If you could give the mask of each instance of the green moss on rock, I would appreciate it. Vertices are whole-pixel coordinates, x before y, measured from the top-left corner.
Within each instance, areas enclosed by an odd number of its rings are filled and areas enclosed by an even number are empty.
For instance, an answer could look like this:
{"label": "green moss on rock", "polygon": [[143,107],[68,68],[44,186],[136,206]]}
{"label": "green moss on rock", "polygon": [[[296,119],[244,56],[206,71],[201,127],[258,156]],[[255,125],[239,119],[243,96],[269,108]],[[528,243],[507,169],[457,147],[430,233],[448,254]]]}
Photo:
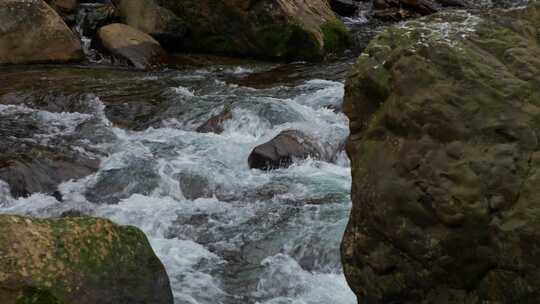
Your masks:
{"label": "green moss on rock", "polygon": [[324,49],[328,52],[337,52],[342,51],[349,47],[351,43],[351,35],[342,22],[338,20],[330,21],[325,23],[321,26],[321,30],[323,34],[324,38]]}
{"label": "green moss on rock", "polygon": [[316,60],[321,58],[321,48],[314,34],[304,29],[297,25],[271,25],[259,28],[256,32],[256,36],[259,44],[263,52],[264,56],[274,58],[280,58],[290,60],[298,59],[307,60]]}
{"label": "green moss on rock", "polygon": [[351,133],[347,148],[352,164],[352,211],[341,249],[345,275],[360,301],[383,303],[397,301],[404,304],[453,303],[479,304],[484,303],[537,303],[540,296],[540,199],[537,192],[540,187],[540,77],[540,1],[531,1],[527,8],[482,12],[476,15],[461,11],[445,12],[385,29],[370,44],[349,73],[346,85],[344,111],[350,119]]}
{"label": "green moss on rock", "polygon": [[107,220],[92,218],[75,218],[52,220],[33,219],[16,216],[0,215],[0,249],[0,294],[2,299],[7,299],[7,304],[69,304],[153,303],[172,304],[172,296],[167,275],[163,266],[152,250],[143,232],[134,227],[124,227],[116,225]]}

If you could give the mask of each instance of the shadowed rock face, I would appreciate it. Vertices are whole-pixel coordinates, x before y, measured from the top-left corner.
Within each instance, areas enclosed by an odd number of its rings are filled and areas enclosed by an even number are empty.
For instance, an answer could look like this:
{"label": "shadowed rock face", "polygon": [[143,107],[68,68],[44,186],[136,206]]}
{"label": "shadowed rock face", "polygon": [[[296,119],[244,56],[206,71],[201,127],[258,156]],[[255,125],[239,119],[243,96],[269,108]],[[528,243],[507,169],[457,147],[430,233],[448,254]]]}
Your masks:
{"label": "shadowed rock face", "polygon": [[387,29],[371,42],[348,76],[344,109],[350,120],[351,133],[347,149],[352,161],[352,212],[342,245],[342,257],[348,281],[362,302],[373,303],[537,303],[540,296],[540,199],[537,192],[540,186],[540,154],[538,142],[540,121],[540,2],[532,1],[527,8],[486,12],[477,17],[463,12],[442,13]]}
{"label": "shadowed rock face", "polygon": [[248,0],[158,0],[159,4],[171,10],[186,23],[189,32],[185,40],[185,47],[191,50],[232,55],[237,55],[289,60],[313,60],[320,59],[324,54],[345,48],[349,42],[349,36],[344,26],[334,14],[325,0],[313,0],[309,1],[293,0],[252,1]]}
{"label": "shadowed rock face", "polygon": [[57,220],[39,220],[7,215],[0,215],[0,302],[4,304],[28,303],[67,304],[77,303],[86,304],[148,303],[165,304],[173,304],[172,294],[164,267],[154,253],[144,234],[136,228],[116,225],[107,220],[91,218],[73,218]]}
{"label": "shadowed rock face", "polygon": [[58,14],[42,0],[22,1],[24,0],[3,0],[0,9],[0,64],[18,64],[42,62],[58,62],[79,61],[83,59],[83,52],[79,41],[76,37],[66,25]]}

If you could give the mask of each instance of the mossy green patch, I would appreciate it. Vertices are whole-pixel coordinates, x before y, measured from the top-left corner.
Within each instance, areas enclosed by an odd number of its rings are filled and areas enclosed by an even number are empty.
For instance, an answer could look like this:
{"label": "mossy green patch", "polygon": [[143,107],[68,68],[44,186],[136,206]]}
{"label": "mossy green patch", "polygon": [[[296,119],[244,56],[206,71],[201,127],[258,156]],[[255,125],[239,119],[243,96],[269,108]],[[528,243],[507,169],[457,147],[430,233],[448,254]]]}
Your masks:
{"label": "mossy green patch", "polygon": [[351,43],[351,36],[349,32],[346,28],[343,23],[337,20],[329,21],[325,23],[321,26],[321,30],[324,36],[324,48],[326,52],[337,52],[342,51],[349,47]]}
{"label": "mossy green patch", "polygon": [[16,304],[65,304],[53,295],[50,292],[31,287],[27,287],[23,292],[21,296],[17,299]]}
{"label": "mossy green patch", "polygon": [[318,60],[322,58],[321,47],[315,36],[312,32],[308,31],[297,25],[272,25],[270,26],[265,26],[257,29],[256,34],[259,46],[266,57],[279,58],[293,60],[297,59],[308,60]]}

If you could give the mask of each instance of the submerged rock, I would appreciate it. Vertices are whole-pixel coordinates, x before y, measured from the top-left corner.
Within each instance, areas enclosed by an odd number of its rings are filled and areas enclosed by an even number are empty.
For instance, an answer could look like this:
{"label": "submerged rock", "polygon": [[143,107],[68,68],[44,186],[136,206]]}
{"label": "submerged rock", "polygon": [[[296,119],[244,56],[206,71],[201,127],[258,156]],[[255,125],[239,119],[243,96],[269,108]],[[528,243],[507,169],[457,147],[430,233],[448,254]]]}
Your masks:
{"label": "submerged rock", "polygon": [[40,114],[26,113],[20,113],[12,115],[8,113],[0,113],[0,137],[2,141],[0,148],[0,179],[6,182],[10,187],[11,196],[17,197],[25,197],[37,192],[51,194],[56,191],[59,184],[68,180],[81,178],[98,170],[100,161],[96,158],[71,145],[67,144],[62,140],[63,136],[49,142],[45,140],[48,136],[45,124],[34,117]]}
{"label": "submerged rock", "polygon": [[106,49],[114,55],[124,59],[137,68],[142,69],[149,69],[161,65],[166,54],[157,41],[150,36],[131,27],[126,25],[117,23],[105,26],[98,30],[98,37],[105,49]]}
{"label": "submerged rock", "polygon": [[249,167],[265,170],[269,170],[288,167],[293,164],[295,159],[304,159],[310,157],[319,158],[323,155],[320,148],[311,138],[299,131],[291,130],[282,132],[268,143],[257,146],[251,153],[248,160]]}
{"label": "submerged rock", "polygon": [[143,232],[134,227],[116,225],[107,220],[92,218],[70,218],[54,220],[41,220],[0,214],[0,302],[4,304],[35,303],[60,304],[99,304],[139,303],[172,304],[173,299],[167,274],[161,262],[155,255]]}
{"label": "submerged rock", "polygon": [[2,5],[0,5],[0,18],[1,22],[0,31],[0,64],[17,64],[80,61],[84,58],[80,42],[76,36],[67,26],[58,14],[42,0],[34,0],[30,1],[18,0],[2,0]]}
{"label": "submerged rock", "polygon": [[540,2],[532,1],[527,8],[484,12],[480,17],[461,11],[442,13],[389,28],[378,35],[360,57],[347,80],[344,110],[350,119],[351,134],[347,148],[352,161],[352,212],[342,245],[342,258],[347,279],[361,302],[376,303],[537,303],[540,295],[540,197],[537,192],[540,186],[540,153],[538,141],[540,125]]}
{"label": "submerged rock", "polygon": [[159,0],[158,3],[174,12],[178,17],[185,21],[189,32],[186,38],[185,44],[186,48],[195,51],[233,55],[260,57],[287,60],[314,60],[319,59],[327,53],[341,50],[347,47],[349,43],[349,34],[342,23],[331,10],[326,0],[283,0],[259,1],[241,0],[237,1],[225,0],[190,0],[186,1],[172,0]]}
{"label": "submerged rock", "polygon": [[197,132],[204,133],[212,133],[221,134],[224,130],[224,126],[223,126],[225,122],[233,118],[233,115],[230,109],[224,109],[220,114],[213,116],[209,119],[203,124],[196,129]]}

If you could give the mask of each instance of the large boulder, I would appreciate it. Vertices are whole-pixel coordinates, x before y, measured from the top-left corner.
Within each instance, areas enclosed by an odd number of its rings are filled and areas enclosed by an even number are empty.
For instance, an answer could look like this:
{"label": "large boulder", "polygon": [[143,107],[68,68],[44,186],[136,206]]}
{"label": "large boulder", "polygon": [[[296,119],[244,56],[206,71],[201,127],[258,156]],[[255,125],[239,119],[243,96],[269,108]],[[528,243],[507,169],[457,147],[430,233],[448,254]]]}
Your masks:
{"label": "large boulder", "polygon": [[351,133],[347,148],[352,164],[352,195],[353,207],[342,245],[342,258],[347,279],[361,303],[456,303],[538,303],[540,294],[540,145],[540,3],[532,0],[527,8],[484,12],[479,17],[463,11],[441,13],[386,29],[375,38],[358,60],[347,79],[344,110],[350,119]]}
{"label": "large boulder", "polygon": [[270,170],[280,168],[286,168],[293,164],[295,159],[304,159],[309,157],[320,158],[323,156],[322,150],[314,140],[302,132],[294,130],[288,130],[282,132],[274,138],[268,142],[255,147],[248,158],[249,167],[264,170]]}
{"label": "large boulder", "polygon": [[42,0],[2,0],[0,7],[0,64],[15,64],[61,62],[79,61],[84,58],[80,42],[76,36],[67,26],[58,14]]}
{"label": "large boulder", "polygon": [[185,40],[186,49],[202,52],[269,58],[287,60],[314,60],[319,59],[329,52],[337,51],[346,48],[349,42],[349,34],[340,20],[335,16],[326,0],[275,0],[267,1],[231,0],[158,0],[159,4],[171,10],[179,17],[186,22],[189,32]]}
{"label": "large boulder", "polygon": [[138,303],[172,304],[173,300],[168,277],[163,265],[155,255],[143,232],[134,227],[116,225],[107,220],[92,218],[70,218],[55,220],[41,220],[0,214],[0,303],[7,304],[33,303],[40,304],[99,304]]}
{"label": "large boulder", "polygon": [[122,22],[152,36],[166,47],[175,48],[180,48],[183,39],[186,33],[186,28],[184,22],[171,11],[158,5],[155,0],[115,0]]}
{"label": "large boulder", "polygon": [[165,52],[157,41],[147,34],[133,28],[127,25],[116,23],[101,27],[98,31],[98,37],[104,48],[114,55],[124,59],[137,68],[142,69],[148,69],[153,68],[162,64],[166,55]]}

